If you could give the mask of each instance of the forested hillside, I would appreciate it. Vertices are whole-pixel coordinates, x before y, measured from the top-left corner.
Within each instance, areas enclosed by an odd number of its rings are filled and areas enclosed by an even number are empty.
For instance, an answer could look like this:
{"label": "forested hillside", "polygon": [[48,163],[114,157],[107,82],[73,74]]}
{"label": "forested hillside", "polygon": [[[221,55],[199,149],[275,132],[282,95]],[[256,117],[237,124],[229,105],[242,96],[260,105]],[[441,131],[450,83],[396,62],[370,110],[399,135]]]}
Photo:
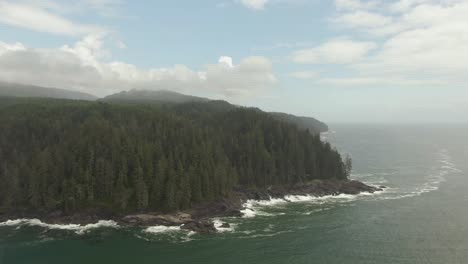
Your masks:
{"label": "forested hillside", "polygon": [[321,142],[319,137],[288,123],[278,121],[270,115],[257,109],[241,108],[236,107],[228,111],[213,111],[213,108],[223,107],[224,102],[189,103],[166,106],[41,99],[0,98],[0,211],[23,209],[45,211],[62,210],[66,212],[73,212],[89,208],[103,208],[118,212],[141,211],[147,210],[172,211],[189,208],[194,204],[228,195],[234,186],[257,187],[267,187],[271,185],[289,185],[317,179],[346,179],[347,171],[338,152],[332,149],[328,143]]}
{"label": "forested hillside", "polygon": [[199,102],[205,102],[210,100],[206,98],[187,95],[171,91],[165,90],[152,91],[146,90],[136,90],[134,89],[129,91],[124,91],[107,96],[101,99],[102,101],[113,102],[142,102],[149,102],[172,103],[176,103]]}
{"label": "forested hillside", "polygon": [[[197,103],[204,102],[213,102],[218,107],[211,109],[215,111],[228,111],[239,106],[228,103],[224,101],[212,100],[205,98],[187,95],[171,91],[161,90],[156,91],[144,90],[136,90],[134,89],[129,91],[125,91],[107,96],[99,100],[106,102],[134,103],[155,104],[170,104],[189,103],[193,102]],[[275,112],[269,112],[277,120],[293,124],[297,126],[301,129],[307,129],[312,133],[319,133],[328,131],[328,126],[324,123],[311,117],[296,116],[290,114]]]}
{"label": "forested hillside", "polygon": [[271,116],[272,115],[278,120],[291,123],[297,126],[298,128],[303,129],[307,129],[311,131],[316,133],[327,132],[328,130],[328,126],[324,123],[316,119],[311,117],[297,116],[289,114],[276,112],[270,112]]}

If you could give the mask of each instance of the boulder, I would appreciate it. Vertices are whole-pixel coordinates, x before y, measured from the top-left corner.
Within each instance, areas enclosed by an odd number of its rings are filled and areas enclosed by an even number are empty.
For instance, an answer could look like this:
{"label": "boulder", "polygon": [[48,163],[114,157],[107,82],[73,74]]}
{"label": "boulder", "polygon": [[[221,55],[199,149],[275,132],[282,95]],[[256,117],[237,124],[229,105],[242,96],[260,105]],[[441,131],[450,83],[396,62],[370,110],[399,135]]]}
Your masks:
{"label": "boulder", "polygon": [[219,227],[224,228],[230,228],[230,224],[228,223],[224,223]]}
{"label": "boulder", "polygon": [[199,233],[216,233],[217,231],[216,227],[215,227],[213,222],[206,220],[193,220],[182,225],[180,229],[188,230]]}
{"label": "boulder", "polygon": [[192,221],[191,215],[184,213],[178,213],[176,214],[155,215],[153,214],[143,214],[129,215],[122,218],[122,222],[130,225],[137,226],[152,226],[156,225],[173,226],[179,226],[185,223]]}

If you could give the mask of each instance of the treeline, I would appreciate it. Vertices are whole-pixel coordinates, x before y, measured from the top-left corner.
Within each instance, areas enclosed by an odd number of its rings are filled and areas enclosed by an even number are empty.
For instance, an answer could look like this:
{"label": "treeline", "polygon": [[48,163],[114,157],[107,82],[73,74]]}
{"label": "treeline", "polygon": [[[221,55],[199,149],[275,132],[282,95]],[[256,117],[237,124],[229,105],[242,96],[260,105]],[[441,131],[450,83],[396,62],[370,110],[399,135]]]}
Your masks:
{"label": "treeline", "polygon": [[263,187],[279,184],[293,184],[317,179],[346,178],[348,173],[340,156],[328,143],[321,142],[319,137],[286,123],[277,121],[267,114],[256,109],[238,108],[223,111],[219,110],[222,102],[192,103],[169,106],[132,105],[46,99],[22,99],[0,98],[0,208],[4,211],[19,209],[32,209],[42,211],[62,210],[70,213],[89,208],[104,208],[118,212],[151,210],[170,211],[190,208],[194,204],[228,195],[234,186]]}

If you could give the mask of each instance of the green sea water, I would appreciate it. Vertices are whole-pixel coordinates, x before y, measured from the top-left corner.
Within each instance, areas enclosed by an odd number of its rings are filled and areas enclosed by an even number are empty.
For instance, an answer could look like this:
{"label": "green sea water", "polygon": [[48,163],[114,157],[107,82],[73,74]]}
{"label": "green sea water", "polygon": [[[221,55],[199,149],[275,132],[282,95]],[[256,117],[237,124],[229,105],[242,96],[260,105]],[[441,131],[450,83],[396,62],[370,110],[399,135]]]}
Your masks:
{"label": "green sea water", "polygon": [[266,263],[468,263],[468,125],[331,125],[332,131],[322,136],[342,152],[350,154],[355,162],[352,178],[376,185],[384,185],[388,187],[384,192],[368,195],[327,197],[323,198],[303,197],[287,197],[294,202],[275,201],[247,204],[246,217],[218,219],[216,223],[227,222],[232,226],[215,235],[201,235],[160,227],[128,229],[114,226],[109,222],[102,222],[100,226],[49,226],[36,221],[13,221],[0,223],[0,264],[29,263],[33,264],[80,263]]}

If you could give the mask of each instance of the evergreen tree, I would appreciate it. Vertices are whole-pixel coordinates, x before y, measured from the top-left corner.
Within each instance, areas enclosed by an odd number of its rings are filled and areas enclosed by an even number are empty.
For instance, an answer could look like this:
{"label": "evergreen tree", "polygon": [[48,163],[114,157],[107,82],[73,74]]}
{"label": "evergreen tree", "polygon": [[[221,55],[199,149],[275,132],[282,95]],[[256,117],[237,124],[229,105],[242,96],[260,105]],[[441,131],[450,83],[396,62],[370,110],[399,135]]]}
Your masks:
{"label": "evergreen tree", "polygon": [[277,119],[257,109],[229,107],[219,103],[196,103],[161,106],[134,104],[114,104],[61,100],[39,99],[6,99],[0,98],[0,209],[7,211],[24,209],[42,211],[62,210],[71,213],[89,208],[101,208],[112,209],[118,212],[146,210],[169,211],[189,208],[195,204],[214,200],[229,195],[236,185],[255,188],[263,188],[273,185],[296,184],[316,179],[347,179],[351,173],[352,163],[349,157],[342,160],[340,154],[327,143],[322,142],[319,136]]}

